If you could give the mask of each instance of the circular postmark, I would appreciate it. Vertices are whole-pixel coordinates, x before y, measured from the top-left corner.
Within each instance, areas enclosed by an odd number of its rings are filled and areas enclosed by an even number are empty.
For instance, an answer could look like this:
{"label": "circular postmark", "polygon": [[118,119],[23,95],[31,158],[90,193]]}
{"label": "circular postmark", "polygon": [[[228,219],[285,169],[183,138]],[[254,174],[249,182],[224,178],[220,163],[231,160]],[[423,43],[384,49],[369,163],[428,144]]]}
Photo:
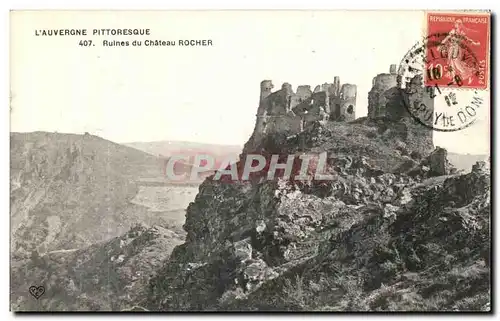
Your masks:
{"label": "circular postmark", "polygon": [[448,132],[464,129],[473,124],[477,119],[478,110],[484,101],[477,89],[472,86],[480,76],[481,64],[463,36],[449,33],[436,33],[427,36],[413,46],[402,59],[398,73],[399,79],[399,89],[403,91],[404,105],[411,117],[424,126],[437,131]]}

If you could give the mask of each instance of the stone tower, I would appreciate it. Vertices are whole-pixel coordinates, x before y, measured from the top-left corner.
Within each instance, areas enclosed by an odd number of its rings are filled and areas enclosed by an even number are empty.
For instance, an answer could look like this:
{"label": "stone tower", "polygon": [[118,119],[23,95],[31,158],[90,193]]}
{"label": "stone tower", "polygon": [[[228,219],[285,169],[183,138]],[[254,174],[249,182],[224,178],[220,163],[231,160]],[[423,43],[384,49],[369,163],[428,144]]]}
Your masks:
{"label": "stone tower", "polygon": [[[433,150],[433,130],[429,128],[432,122],[432,115],[434,107],[434,103],[423,84],[422,76],[416,76],[409,81],[410,87],[402,86],[401,82],[401,78],[398,74],[398,66],[393,64],[389,69],[389,73],[385,73],[379,74],[373,78],[372,87],[368,95],[368,118],[382,120],[386,124],[390,124],[390,129],[391,135],[402,141],[408,150],[418,152],[422,155],[426,155]],[[430,118],[424,124],[408,112],[408,108],[423,102],[429,111]]]}
{"label": "stone tower", "polygon": [[267,113],[265,101],[267,97],[271,94],[274,86],[271,80],[263,80],[260,85],[260,95],[259,106],[257,111],[256,120],[256,124],[254,129],[254,133],[261,133],[265,132]]}
{"label": "stone tower", "polygon": [[338,97],[340,94],[340,78],[339,76],[335,76],[334,79],[333,87],[332,89],[333,95]]}
{"label": "stone tower", "polygon": [[390,74],[394,74],[393,75],[397,74],[397,65],[395,64],[391,64],[390,67]]}
{"label": "stone tower", "polygon": [[273,90],[274,86],[271,80],[263,80],[260,85],[260,101],[264,100],[266,98],[272,93],[272,88]]}
{"label": "stone tower", "polygon": [[390,66],[390,73],[385,73],[379,74],[373,78],[372,83],[372,88],[368,95],[368,117],[374,119],[372,118],[385,117],[387,114],[386,106],[390,98],[390,89],[397,86],[397,65],[394,64]]}
{"label": "stone tower", "polygon": [[340,91],[340,119],[346,121],[351,121],[355,120],[355,111],[357,91],[357,86],[352,84],[343,84]]}

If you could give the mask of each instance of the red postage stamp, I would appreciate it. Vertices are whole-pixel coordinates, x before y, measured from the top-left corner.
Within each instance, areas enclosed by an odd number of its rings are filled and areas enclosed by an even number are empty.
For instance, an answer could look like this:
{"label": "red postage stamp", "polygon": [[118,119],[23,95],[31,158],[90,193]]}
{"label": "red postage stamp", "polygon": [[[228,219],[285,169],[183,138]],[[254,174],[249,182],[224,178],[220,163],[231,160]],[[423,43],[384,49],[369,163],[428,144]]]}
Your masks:
{"label": "red postage stamp", "polygon": [[436,41],[426,47],[425,72],[425,85],[458,88],[487,89],[489,85],[490,17],[490,12],[479,13],[469,12],[460,13],[426,12],[427,38],[432,38]]}

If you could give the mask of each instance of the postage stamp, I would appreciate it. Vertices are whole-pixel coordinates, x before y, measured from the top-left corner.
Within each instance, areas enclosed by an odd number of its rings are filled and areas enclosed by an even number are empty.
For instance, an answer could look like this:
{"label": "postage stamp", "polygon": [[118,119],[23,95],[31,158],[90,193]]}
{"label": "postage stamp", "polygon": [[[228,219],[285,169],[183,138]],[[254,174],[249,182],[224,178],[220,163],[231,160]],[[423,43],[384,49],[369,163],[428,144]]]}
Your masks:
{"label": "postage stamp", "polygon": [[435,85],[459,88],[486,89],[488,85],[489,72],[488,68],[489,64],[490,13],[452,13],[426,12],[427,37],[436,36],[436,46],[428,46],[426,50],[425,73],[425,84],[429,86]]}
{"label": "postage stamp", "polygon": [[467,128],[476,122],[477,118],[484,106],[484,102],[489,91],[489,43],[490,13],[463,12],[465,13],[426,13],[425,17],[427,24],[425,28],[426,32],[423,38],[414,45],[403,57],[398,72],[400,79],[399,85],[408,99],[404,100],[405,107],[412,118],[424,126],[435,131],[450,132],[461,130]]}

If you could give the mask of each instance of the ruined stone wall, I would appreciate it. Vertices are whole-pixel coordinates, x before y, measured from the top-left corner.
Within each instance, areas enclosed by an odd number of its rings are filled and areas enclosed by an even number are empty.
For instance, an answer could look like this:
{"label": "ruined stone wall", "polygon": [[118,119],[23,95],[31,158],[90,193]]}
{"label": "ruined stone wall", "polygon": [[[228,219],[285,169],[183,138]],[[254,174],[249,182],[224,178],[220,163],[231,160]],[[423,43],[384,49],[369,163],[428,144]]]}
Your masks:
{"label": "ruined stone wall", "polygon": [[313,91],[309,85],[301,85],[297,87],[297,91],[294,92],[291,85],[287,83],[283,84],[280,90],[273,92],[274,86],[270,80],[265,80],[261,82],[260,89],[260,98],[256,124],[253,136],[253,141],[258,141],[265,135],[272,133],[282,133],[288,135],[295,134],[303,130],[304,127],[316,121],[351,121],[355,119],[355,113],[357,89],[355,85],[348,84],[340,85],[340,78],[336,76],[333,83],[326,83],[316,86]]}
{"label": "ruined stone wall", "polygon": [[261,90],[259,106],[256,117],[256,124],[253,135],[253,141],[257,144],[263,136],[272,133],[278,133],[291,134],[301,132],[302,119],[291,111],[291,107],[300,103],[303,99],[307,99],[311,92],[309,88],[304,87],[300,89],[300,95],[296,95],[293,91],[291,85],[287,83],[283,84],[281,89],[275,92],[271,92],[274,86],[270,80],[265,80],[261,82]]}
{"label": "ruined stone wall", "polygon": [[328,104],[329,106],[328,96],[327,92],[322,91],[318,91],[313,93],[309,98],[303,101],[292,109],[292,112],[296,115],[300,116],[303,120],[303,125],[306,126],[313,122],[321,120],[327,121],[329,117],[328,111],[329,109]]}
{"label": "ruined stone wall", "polygon": [[[270,80],[261,81],[259,107],[257,113],[257,121],[250,145],[257,146],[265,135],[278,133],[288,136],[299,133],[312,123],[319,121],[354,121],[355,117],[357,86],[352,84],[340,84],[340,77],[334,77],[333,83],[326,83],[316,86],[313,91],[309,85],[299,85],[295,93],[290,84],[284,83],[278,91],[272,92],[274,86]],[[415,120],[409,113],[405,103],[411,105],[423,102],[433,110],[433,100],[426,94],[422,84],[422,80],[417,77],[402,90],[398,83],[397,65],[391,65],[388,73],[382,73],[373,78],[372,88],[369,93],[368,100],[368,120],[380,120],[388,125],[391,132],[406,145],[408,149],[426,154],[434,149],[432,130]],[[432,123],[432,115],[428,122]]]}
{"label": "ruined stone wall", "polygon": [[431,98],[423,84],[422,76],[416,76],[411,81],[409,85],[402,91],[404,96],[403,99],[407,102],[408,106],[414,106],[421,103],[425,104],[430,114],[430,118],[426,119],[418,117],[418,122],[408,111],[407,106],[389,108],[388,112],[403,120],[407,124],[408,130],[408,147],[421,153],[426,154],[434,150],[433,137],[434,132],[432,128],[434,105],[434,99]]}
{"label": "ruined stone wall", "polygon": [[356,85],[348,84],[340,85],[340,78],[336,76],[333,83],[329,86],[328,90],[329,94],[329,107],[330,105],[329,119],[332,121],[351,121],[355,119],[356,99],[357,93],[357,89]]}
{"label": "ruined stone wall", "polygon": [[[312,92],[310,86],[308,85],[302,85],[297,87],[297,91],[295,95],[292,95],[297,99],[294,99],[294,101],[298,101],[297,105],[307,100],[308,99],[312,96]],[[291,107],[294,108],[296,105],[292,105]]]}

